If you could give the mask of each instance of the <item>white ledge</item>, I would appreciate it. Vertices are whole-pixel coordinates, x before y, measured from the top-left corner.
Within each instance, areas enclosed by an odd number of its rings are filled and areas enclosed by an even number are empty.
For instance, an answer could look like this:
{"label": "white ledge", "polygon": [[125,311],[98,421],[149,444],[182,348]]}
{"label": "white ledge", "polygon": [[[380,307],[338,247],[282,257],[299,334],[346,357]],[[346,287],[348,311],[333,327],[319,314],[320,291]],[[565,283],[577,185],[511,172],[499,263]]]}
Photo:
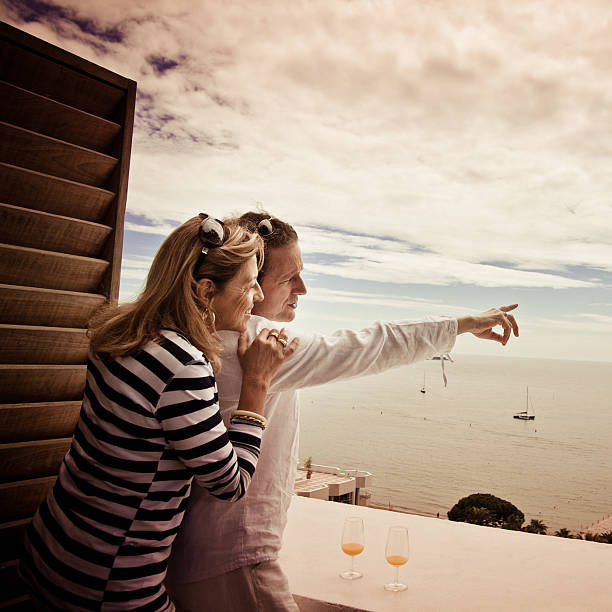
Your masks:
{"label": "white ledge", "polygon": [[[294,496],[291,506],[280,560],[295,594],[306,612],[321,610],[358,610],[396,612],[409,610],[428,611],[454,610],[541,611],[612,611],[612,545],[510,531]],[[407,591],[396,593],[386,592],[382,586],[391,579],[394,569],[385,562],[384,552],[388,526],[396,524],[408,526],[410,534],[410,560],[400,571],[400,577],[409,587]],[[364,572],[364,577],[354,581],[343,581],[337,574],[349,566],[349,558],[339,550],[344,517],[348,515],[362,515],[365,526],[365,551],[355,558],[355,567]]]}

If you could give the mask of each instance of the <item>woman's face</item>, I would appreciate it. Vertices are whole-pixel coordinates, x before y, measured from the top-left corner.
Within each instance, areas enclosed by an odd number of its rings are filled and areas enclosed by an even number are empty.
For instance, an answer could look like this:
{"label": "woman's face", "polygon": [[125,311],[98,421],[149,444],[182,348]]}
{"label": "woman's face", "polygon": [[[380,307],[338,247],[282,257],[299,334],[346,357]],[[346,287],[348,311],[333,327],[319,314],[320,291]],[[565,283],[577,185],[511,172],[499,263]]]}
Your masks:
{"label": "woman's face", "polygon": [[264,297],[257,280],[258,271],[256,257],[253,256],[242,265],[237,273],[231,280],[227,282],[223,290],[214,295],[211,301],[211,307],[216,316],[216,330],[228,330],[240,332],[244,331],[252,310],[254,303],[262,301]]}

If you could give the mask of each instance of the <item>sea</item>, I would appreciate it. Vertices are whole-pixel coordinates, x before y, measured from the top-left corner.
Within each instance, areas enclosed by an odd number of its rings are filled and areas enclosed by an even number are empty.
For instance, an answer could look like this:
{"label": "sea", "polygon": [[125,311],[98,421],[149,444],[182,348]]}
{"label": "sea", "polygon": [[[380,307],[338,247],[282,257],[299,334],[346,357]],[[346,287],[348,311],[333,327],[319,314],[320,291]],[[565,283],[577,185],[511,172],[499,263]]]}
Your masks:
{"label": "sea", "polygon": [[[612,363],[462,355],[453,355],[454,362],[444,362],[449,385],[444,387],[440,360],[432,360],[390,370],[381,374],[301,390],[300,460],[312,457],[313,464],[336,466],[343,470],[360,469],[373,473],[370,504],[431,516],[445,517],[448,510],[461,498],[476,492],[489,493],[510,501],[524,513],[526,523],[535,518],[547,524],[549,533],[564,527],[573,532],[587,531],[589,526],[612,515]],[[513,414],[526,409],[528,388],[530,413],[536,415],[533,421],[514,420]]]}

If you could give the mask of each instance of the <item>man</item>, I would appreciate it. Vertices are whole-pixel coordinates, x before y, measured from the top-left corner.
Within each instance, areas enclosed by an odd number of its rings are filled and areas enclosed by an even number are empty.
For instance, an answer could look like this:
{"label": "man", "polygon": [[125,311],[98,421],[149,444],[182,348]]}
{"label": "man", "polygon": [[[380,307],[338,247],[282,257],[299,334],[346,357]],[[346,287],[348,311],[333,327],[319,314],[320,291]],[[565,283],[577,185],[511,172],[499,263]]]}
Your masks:
{"label": "man", "polygon": [[[453,347],[457,334],[471,331],[480,337],[506,343],[512,331],[518,336],[518,325],[509,311],[515,309],[513,305],[471,317],[452,318],[444,317],[418,322],[377,323],[359,332],[344,330],[331,335],[299,334],[299,346],[277,374],[268,392],[265,411],[268,423],[261,445],[261,455],[247,495],[240,501],[230,506],[217,501],[204,491],[194,489],[181,529],[173,546],[168,573],[168,590],[179,611],[234,612],[298,611],[277,559],[293,489],[298,459],[298,425],[299,413],[297,389],[373,373],[446,353]],[[265,262],[259,280],[265,300],[255,305],[247,330],[251,339],[261,327],[271,326],[268,320],[286,322],[294,320],[299,297],[307,292],[301,274],[303,265],[296,233],[291,226],[265,213],[249,213],[241,216],[241,223],[262,235],[265,245]],[[223,367],[217,378],[221,411],[226,422],[238,404],[242,375],[236,356],[237,334],[222,333],[224,346]],[[278,341],[285,344],[290,338],[283,329]],[[492,330],[497,324],[505,328],[502,336]]]}

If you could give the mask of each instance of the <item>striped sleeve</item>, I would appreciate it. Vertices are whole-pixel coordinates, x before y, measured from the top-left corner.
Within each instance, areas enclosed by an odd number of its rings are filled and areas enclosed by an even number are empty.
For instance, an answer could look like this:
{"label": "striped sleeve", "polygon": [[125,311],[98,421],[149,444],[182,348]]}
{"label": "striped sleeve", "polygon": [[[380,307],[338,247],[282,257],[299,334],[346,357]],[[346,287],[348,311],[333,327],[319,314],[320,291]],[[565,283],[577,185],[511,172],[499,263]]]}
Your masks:
{"label": "striped sleeve", "polygon": [[223,423],[219,409],[216,385],[211,366],[203,361],[193,361],[177,371],[160,395],[156,410],[156,416],[162,427],[169,446],[180,460],[194,476],[199,485],[204,487],[213,495],[222,500],[235,501],[241,498],[247,491],[259,457],[262,429],[255,425],[245,424],[233,424],[227,429]]}

